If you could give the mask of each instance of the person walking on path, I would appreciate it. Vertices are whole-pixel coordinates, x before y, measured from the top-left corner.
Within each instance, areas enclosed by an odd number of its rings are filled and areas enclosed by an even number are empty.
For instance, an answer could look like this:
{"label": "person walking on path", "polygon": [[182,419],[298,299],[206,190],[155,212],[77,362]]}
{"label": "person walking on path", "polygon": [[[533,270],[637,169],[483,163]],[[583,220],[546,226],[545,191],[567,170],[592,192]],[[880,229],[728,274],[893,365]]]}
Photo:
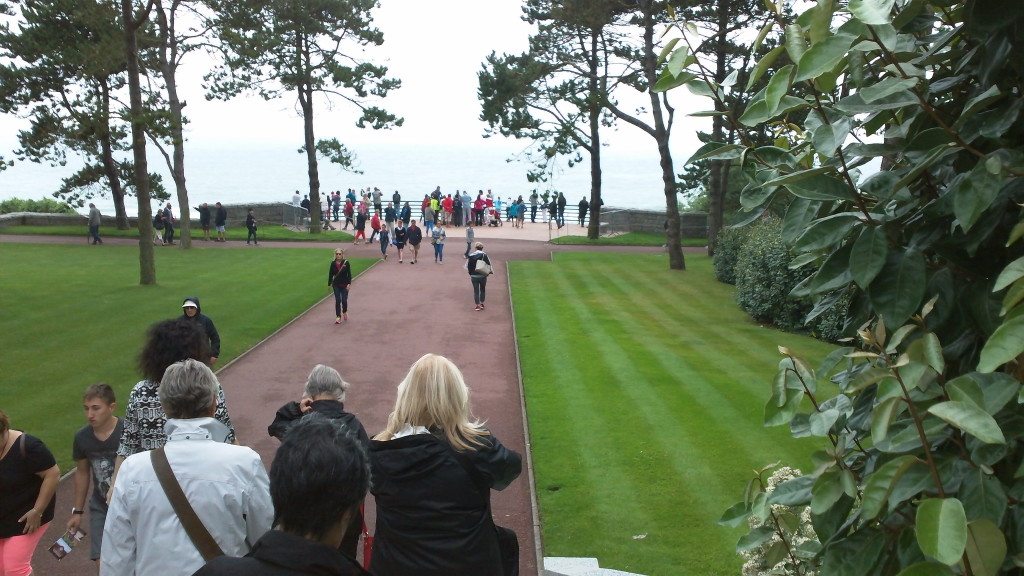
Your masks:
{"label": "person walking on path", "polygon": [[403,264],[403,255],[408,235],[408,231],[404,226],[402,220],[398,220],[395,225],[393,237],[393,243],[396,247],[399,258],[399,262]]}
{"label": "person walking on path", "polygon": [[202,313],[199,298],[194,296],[189,296],[184,299],[182,304],[183,314],[182,318],[193,322],[197,324],[209,338],[210,348],[210,354],[209,363],[211,366],[216,363],[217,359],[220,355],[221,343],[221,339],[213,321],[206,315]]}
{"label": "person walking on path", "polygon": [[102,216],[99,210],[94,203],[89,203],[90,210],[88,220],[88,229],[90,237],[90,243],[94,245],[103,243],[103,242],[99,235],[99,229],[101,222]]}
{"label": "person walking on path", "polygon": [[210,230],[211,210],[207,203],[203,202],[200,206],[194,208],[199,212],[200,224],[204,234],[204,241],[210,241]]}
{"label": "person walking on path", "polygon": [[461,372],[455,364],[443,356],[427,353],[414,363],[398,387],[395,403],[384,430],[372,439],[370,453],[372,488],[377,508],[375,538],[370,565],[379,576],[416,574],[422,576],[468,576],[505,574],[505,559],[515,564],[514,574],[518,574],[518,550],[513,558],[504,558],[499,532],[509,533],[495,526],[490,507],[490,491],[506,489],[522,472],[522,458],[518,453],[507,448],[471,413],[468,388]]}
{"label": "person walking on path", "polygon": [[400,218],[405,226],[408,227],[411,220],[411,209],[409,203],[405,202],[401,209]]}
{"label": "person walking on path", "polygon": [[347,311],[349,290],[352,282],[352,278],[350,262],[346,260],[344,249],[338,248],[334,251],[335,257],[330,266],[329,273],[329,280],[328,284],[333,290],[335,298],[335,307],[336,319],[335,324],[340,324],[348,319]]}
{"label": "person walking on path", "polygon": [[464,255],[464,259],[468,259],[469,255],[474,243],[475,235],[475,231],[472,220],[467,224],[466,231],[466,249]]}
{"label": "person walking on path", "polygon": [[356,215],[356,233],[354,237],[354,244],[357,245],[361,244],[360,239],[361,237],[365,244],[367,239],[365,234],[366,222],[366,216],[363,210],[359,210]]}
{"label": "person walking on path", "polygon": [[435,263],[443,264],[443,254],[444,242],[446,238],[446,233],[443,227],[438,226],[433,229],[431,235],[431,243],[434,249],[434,257]]}
{"label": "person walking on path", "polygon": [[251,240],[256,245],[258,245],[257,234],[256,236],[257,228],[257,221],[254,215],[254,210],[250,208],[246,218],[246,227],[248,232],[247,237],[247,245],[249,245]]}
{"label": "person walking on path", "polygon": [[175,231],[174,227],[175,219],[172,210],[172,206],[169,202],[164,210],[164,245],[173,245],[174,241]]}
{"label": "person walking on path", "polygon": [[390,201],[384,211],[384,216],[385,226],[391,235],[394,236],[395,223],[397,220],[397,211]]}
{"label": "person walking on path", "polygon": [[388,256],[387,251],[391,243],[390,240],[390,234],[386,228],[382,228],[380,231],[379,240],[380,248],[383,258],[386,262]]}
{"label": "person walking on path", "polygon": [[422,241],[423,235],[423,231],[417,225],[416,220],[412,220],[408,229],[408,235],[407,233],[408,243],[412,246],[413,256],[411,264],[417,263],[419,247]]}
{"label": "person walking on path", "polygon": [[214,222],[216,230],[218,242],[226,242],[226,232],[227,210],[220,202],[216,202],[216,213]]}
{"label": "person walking on path", "polygon": [[60,476],[60,472],[53,454],[40,439],[11,428],[7,415],[0,410],[0,507],[0,575],[29,575],[33,573],[31,561],[35,549],[54,517],[56,499],[55,495]]}
{"label": "person walking on path", "polygon": [[371,235],[368,241],[369,243],[373,243],[376,239],[381,230],[380,211],[376,210],[370,220],[371,231],[372,229]]}
{"label": "person walking on path", "polygon": [[[475,242],[475,251],[468,256],[467,267],[473,287],[474,299],[476,305],[475,310],[478,311],[485,309],[486,286],[488,276],[493,273],[488,255],[483,250],[483,243]],[[481,265],[481,262],[486,263],[486,267]]]}
{"label": "person walking on path", "polygon": [[[76,463],[74,475],[74,502],[66,528],[73,534],[79,530],[87,502],[89,509],[90,559],[99,564],[102,541],[103,528],[108,508],[106,499],[113,473],[116,454],[123,428],[123,421],[114,415],[116,407],[116,397],[112,388],[103,382],[88,387],[83,395],[83,407],[88,423],[75,434],[73,441],[72,456]],[[91,498],[89,494],[90,482],[93,488]]]}

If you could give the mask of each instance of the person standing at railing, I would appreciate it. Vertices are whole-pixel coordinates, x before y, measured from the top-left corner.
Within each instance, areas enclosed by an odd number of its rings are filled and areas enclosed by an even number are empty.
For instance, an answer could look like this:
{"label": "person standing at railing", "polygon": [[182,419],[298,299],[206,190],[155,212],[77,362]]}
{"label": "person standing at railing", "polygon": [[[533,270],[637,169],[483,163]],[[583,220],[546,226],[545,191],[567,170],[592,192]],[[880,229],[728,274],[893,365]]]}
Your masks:
{"label": "person standing at railing", "polygon": [[535,223],[538,206],[539,196],[535,189],[531,194],[529,198],[530,204],[530,213],[531,223]]}
{"label": "person standing at railing", "polygon": [[589,203],[584,195],[579,204],[579,211],[578,216],[579,224],[581,227],[585,225],[585,221],[588,211],[589,207]]}

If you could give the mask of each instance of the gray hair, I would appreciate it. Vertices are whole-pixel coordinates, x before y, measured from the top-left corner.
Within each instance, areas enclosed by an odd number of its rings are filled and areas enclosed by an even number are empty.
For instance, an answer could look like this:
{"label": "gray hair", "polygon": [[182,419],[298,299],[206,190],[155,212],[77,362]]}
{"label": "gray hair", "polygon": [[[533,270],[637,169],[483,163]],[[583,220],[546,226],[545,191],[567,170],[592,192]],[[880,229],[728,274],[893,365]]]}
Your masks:
{"label": "gray hair", "polygon": [[210,415],[210,407],[215,404],[220,385],[216,377],[207,365],[194,359],[186,359],[170,365],[165,371],[159,386],[159,397],[163,410],[168,418],[183,419],[205,417]]}
{"label": "gray hair", "polygon": [[338,371],[326,365],[318,364],[313,368],[308,377],[305,389],[305,396],[312,398],[319,396],[331,396],[335,398],[339,401],[344,401],[346,392],[349,387],[349,383],[344,381]]}

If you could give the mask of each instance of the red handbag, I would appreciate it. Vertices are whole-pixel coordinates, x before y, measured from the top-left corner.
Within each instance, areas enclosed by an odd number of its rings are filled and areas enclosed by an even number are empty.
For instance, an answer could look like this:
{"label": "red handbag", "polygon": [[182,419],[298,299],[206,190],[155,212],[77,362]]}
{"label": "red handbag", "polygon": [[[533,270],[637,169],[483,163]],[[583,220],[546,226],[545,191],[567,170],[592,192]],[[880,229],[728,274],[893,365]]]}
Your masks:
{"label": "red handbag", "polygon": [[374,537],[373,535],[369,534],[367,526],[365,522],[365,515],[362,504],[360,508],[363,515],[362,529],[363,545],[363,568],[368,570],[370,566],[370,561],[372,556],[372,552]]}

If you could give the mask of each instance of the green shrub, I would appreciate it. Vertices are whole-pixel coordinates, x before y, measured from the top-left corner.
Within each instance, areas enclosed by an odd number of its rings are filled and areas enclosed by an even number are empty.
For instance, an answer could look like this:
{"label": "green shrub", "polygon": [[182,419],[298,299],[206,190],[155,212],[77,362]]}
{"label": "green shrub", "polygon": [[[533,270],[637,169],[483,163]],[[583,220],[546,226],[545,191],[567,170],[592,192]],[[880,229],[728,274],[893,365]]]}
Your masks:
{"label": "green shrub", "polygon": [[76,213],[74,209],[66,203],[47,198],[39,200],[12,198],[0,202],[0,214],[4,214],[21,212],[42,213],[71,214]]}
{"label": "green shrub", "polygon": [[782,329],[791,331],[803,329],[805,317],[813,308],[808,300],[790,298],[789,294],[796,285],[815,271],[806,266],[795,270],[789,268],[792,257],[781,236],[781,221],[774,220],[760,222],[749,227],[748,236],[740,248],[735,268],[736,297],[740,307],[758,321],[772,324]]}
{"label": "green shrub", "polygon": [[736,265],[742,246],[749,234],[749,228],[745,227],[738,228],[726,227],[719,231],[716,240],[713,264],[716,279],[726,284],[736,284]]}

